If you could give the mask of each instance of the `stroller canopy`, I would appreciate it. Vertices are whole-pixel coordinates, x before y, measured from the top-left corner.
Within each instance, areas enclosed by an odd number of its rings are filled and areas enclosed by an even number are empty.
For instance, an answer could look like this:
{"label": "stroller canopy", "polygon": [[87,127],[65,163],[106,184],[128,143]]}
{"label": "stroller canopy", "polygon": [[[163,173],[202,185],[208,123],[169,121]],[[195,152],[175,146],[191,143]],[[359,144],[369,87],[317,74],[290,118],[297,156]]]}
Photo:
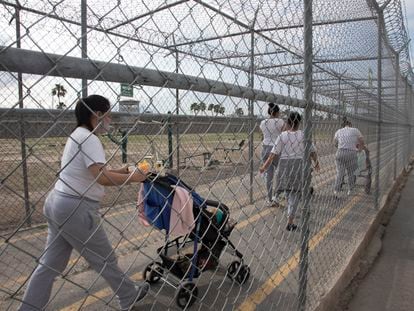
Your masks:
{"label": "stroller canopy", "polygon": [[174,175],[168,174],[165,176],[149,175],[148,180],[143,183],[143,200],[145,217],[153,226],[161,230],[166,230],[167,234],[170,230],[170,222],[171,212],[175,191],[175,187],[181,187],[188,191],[193,201],[194,208],[203,208],[205,201],[202,197]]}

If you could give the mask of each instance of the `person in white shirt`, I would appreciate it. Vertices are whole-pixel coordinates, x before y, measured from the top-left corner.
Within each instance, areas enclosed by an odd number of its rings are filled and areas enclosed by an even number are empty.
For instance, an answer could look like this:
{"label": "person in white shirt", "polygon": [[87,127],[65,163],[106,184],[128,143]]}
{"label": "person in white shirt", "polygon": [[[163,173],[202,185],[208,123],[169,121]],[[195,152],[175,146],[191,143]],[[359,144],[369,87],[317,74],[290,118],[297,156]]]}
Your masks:
{"label": "person in white shirt", "polygon": [[[297,226],[293,222],[297,207],[301,199],[302,185],[302,173],[305,147],[304,142],[304,134],[299,128],[301,116],[298,112],[291,112],[287,121],[287,131],[280,134],[267,160],[259,169],[262,174],[275,159],[279,159],[277,178],[277,191],[286,192],[288,203],[288,222],[286,230],[291,231],[297,230]],[[315,170],[320,171],[319,163],[315,148],[312,144],[311,153],[311,160],[313,161]]]}
{"label": "person in white shirt", "polygon": [[[262,163],[264,163],[269,156],[274,145],[278,137],[282,132],[285,126],[285,122],[279,118],[279,112],[280,110],[277,104],[272,103],[268,103],[268,111],[269,117],[260,123],[260,128],[262,132],[263,136],[262,147],[262,151],[261,155]],[[277,198],[277,194],[273,195],[273,182],[276,170],[279,161],[275,159],[268,168],[265,173],[265,177],[267,194],[267,198],[266,203],[271,206],[278,206]]]}
{"label": "person in white shirt", "polygon": [[59,176],[54,188],[47,196],[44,206],[44,213],[48,222],[48,235],[45,250],[34,272],[31,277],[20,307],[19,311],[43,310],[47,307],[52,309],[56,309],[48,303],[55,278],[63,273],[69,261],[73,248],[84,257],[91,267],[105,279],[117,296],[122,310],[129,310],[148,293],[149,287],[147,283],[135,284],[119,267],[113,249],[103,227],[102,219],[99,213],[100,203],[104,195],[104,186],[122,185],[134,182],[143,182],[146,178],[146,174],[137,170],[129,172],[127,167],[116,169],[109,169],[106,164],[105,153],[101,142],[97,135],[107,131],[110,121],[110,104],[107,98],[97,95],[91,95],[78,101],[75,110],[77,126],[68,139],[64,149]]}
{"label": "person in white shirt", "polygon": [[343,124],[343,128],[337,130],[334,136],[334,144],[338,149],[336,153],[336,170],[337,172],[334,193],[336,196],[340,190],[346,173],[348,176],[348,196],[352,192],[355,186],[356,180],[355,172],[356,172],[358,166],[357,161],[357,154],[358,148],[363,149],[365,145],[362,134],[358,129],[353,127],[350,121],[345,118]]}

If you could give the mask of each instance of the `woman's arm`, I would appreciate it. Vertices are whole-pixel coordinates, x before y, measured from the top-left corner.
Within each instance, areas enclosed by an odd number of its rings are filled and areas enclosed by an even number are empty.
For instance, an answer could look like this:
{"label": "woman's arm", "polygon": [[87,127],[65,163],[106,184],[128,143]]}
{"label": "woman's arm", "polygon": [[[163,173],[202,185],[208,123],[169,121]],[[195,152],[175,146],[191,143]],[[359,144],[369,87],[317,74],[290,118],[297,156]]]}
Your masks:
{"label": "woman's arm", "polygon": [[263,165],[259,168],[260,173],[261,173],[265,172],[270,165],[277,156],[278,158],[278,155],[273,153],[270,153],[267,159]]}
{"label": "woman's arm", "polygon": [[127,184],[135,182],[144,182],[147,176],[138,169],[131,173],[127,172],[126,170],[122,173],[117,170],[109,170],[102,164],[95,163],[97,164],[90,165],[88,169],[96,179],[99,184],[105,186],[111,186]]}
{"label": "woman's arm", "polygon": [[109,169],[110,172],[118,173],[123,174],[127,174],[129,173],[128,166],[129,165],[126,165],[117,169]]}

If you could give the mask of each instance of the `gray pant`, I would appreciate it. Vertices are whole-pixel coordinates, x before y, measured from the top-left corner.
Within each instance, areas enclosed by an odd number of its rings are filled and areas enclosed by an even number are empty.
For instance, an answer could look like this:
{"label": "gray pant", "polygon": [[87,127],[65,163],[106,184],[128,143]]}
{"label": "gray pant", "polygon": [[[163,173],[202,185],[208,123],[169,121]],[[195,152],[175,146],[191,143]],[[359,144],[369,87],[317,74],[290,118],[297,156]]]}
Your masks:
{"label": "gray pant", "polygon": [[354,189],[356,181],[355,172],[358,166],[357,161],[357,151],[353,150],[343,149],[338,149],[336,156],[336,167],[337,173],[335,185],[335,191],[341,191],[341,186],[344,180],[345,175],[347,172],[348,178],[349,191]]}
{"label": "gray pant", "polygon": [[293,190],[295,191],[288,191],[286,192],[287,196],[287,201],[288,205],[287,216],[290,217],[294,217],[296,213],[298,205],[299,205],[301,198],[301,191],[297,191]]}
{"label": "gray pant", "polygon": [[101,224],[98,212],[99,202],[69,196],[53,190],[47,197],[44,207],[44,213],[48,220],[48,234],[46,247],[39,264],[32,275],[25,293],[20,311],[43,310],[48,304],[54,280],[57,276],[62,274],[68,263],[73,249],[75,249],[86,259],[90,266],[104,278],[119,298],[122,309],[128,309],[134,301],[137,295],[137,290],[133,281],[128,278],[119,268],[113,249]]}
{"label": "gray pant", "polygon": [[[266,179],[266,183],[267,195],[269,201],[271,201],[273,196],[273,182],[278,163],[278,160],[274,160],[270,166],[268,168],[265,175]],[[270,154],[273,147],[272,145],[263,145],[262,148],[262,152],[261,154],[263,164],[267,159]]]}

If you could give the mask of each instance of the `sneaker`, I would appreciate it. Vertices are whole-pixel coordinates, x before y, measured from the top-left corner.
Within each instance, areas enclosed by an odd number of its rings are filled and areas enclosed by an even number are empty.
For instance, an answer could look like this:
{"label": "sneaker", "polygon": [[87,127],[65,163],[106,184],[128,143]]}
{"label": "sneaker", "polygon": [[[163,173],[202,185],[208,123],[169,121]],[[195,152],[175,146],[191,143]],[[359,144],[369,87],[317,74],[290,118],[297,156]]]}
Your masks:
{"label": "sneaker", "polygon": [[134,310],[134,308],[139,306],[140,301],[146,296],[150,288],[150,286],[147,282],[143,282],[141,283],[136,285],[137,293],[137,295],[135,299],[133,304],[130,307],[126,309],[122,309],[122,311],[133,310]]}
{"label": "sneaker", "polygon": [[298,230],[298,226],[294,224],[288,224],[286,228],[287,231],[294,231]]}
{"label": "sneaker", "polygon": [[272,199],[271,206],[272,207],[280,207],[280,205],[277,201],[273,200]]}

